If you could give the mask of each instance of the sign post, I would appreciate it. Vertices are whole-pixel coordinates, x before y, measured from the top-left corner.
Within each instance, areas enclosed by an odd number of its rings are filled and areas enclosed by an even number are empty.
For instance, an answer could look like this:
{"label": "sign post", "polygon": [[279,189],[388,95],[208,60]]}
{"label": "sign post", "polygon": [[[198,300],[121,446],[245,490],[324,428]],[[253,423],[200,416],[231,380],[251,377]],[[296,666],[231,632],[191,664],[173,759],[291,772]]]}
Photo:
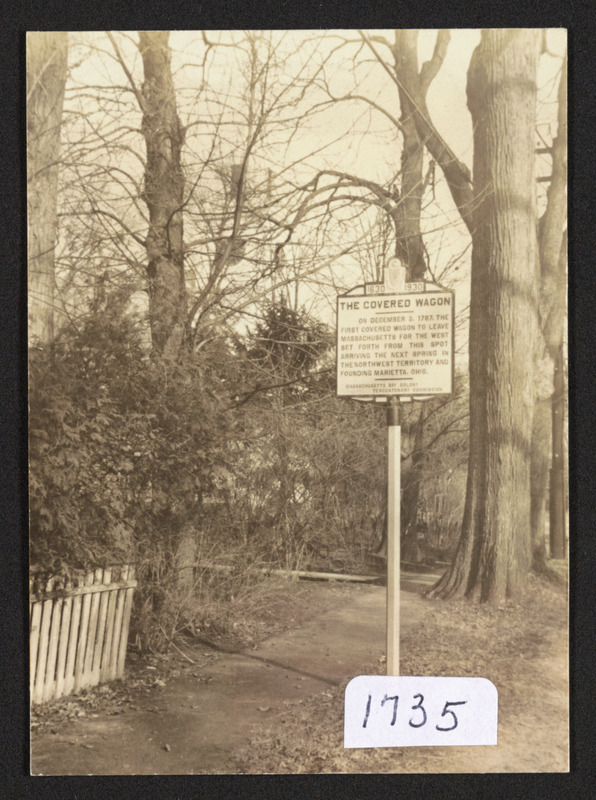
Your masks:
{"label": "sign post", "polygon": [[388,452],[387,567],[387,675],[399,676],[400,605],[399,600],[400,582],[401,400],[420,400],[452,394],[454,374],[454,292],[426,282],[405,283],[405,270],[397,258],[391,258],[384,272],[384,282],[360,286],[337,298],[337,395],[359,400],[385,401],[387,406]]}
{"label": "sign post", "polygon": [[400,610],[399,596],[400,588],[400,517],[401,473],[401,409],[398,398],[392,396],[387,403],[388,460],[387,551],[387,641],[386,664],[387,675],[399,676]]}

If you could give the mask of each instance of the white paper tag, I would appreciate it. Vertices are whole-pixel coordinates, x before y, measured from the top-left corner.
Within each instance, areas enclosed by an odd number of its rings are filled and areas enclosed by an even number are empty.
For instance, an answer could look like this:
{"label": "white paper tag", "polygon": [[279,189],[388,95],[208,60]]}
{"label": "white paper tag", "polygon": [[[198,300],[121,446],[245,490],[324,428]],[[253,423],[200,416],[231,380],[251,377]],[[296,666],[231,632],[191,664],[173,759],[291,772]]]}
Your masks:
{"label": "white paper tag", "polygon": [[486,678],[456,677],[429,677],[362,675],[351,680],[345,691],[344,748],[356,748],[457,745],[497,745],[498,693],[493,683]]}

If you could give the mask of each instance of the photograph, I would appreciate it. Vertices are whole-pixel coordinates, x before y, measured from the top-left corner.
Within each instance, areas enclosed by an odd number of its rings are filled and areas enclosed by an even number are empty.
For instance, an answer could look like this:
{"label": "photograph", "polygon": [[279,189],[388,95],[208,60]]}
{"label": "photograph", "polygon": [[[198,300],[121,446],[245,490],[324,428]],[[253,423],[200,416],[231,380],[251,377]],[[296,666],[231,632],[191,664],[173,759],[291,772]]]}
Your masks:
{"label": "photograph", "polygon": [[28,443],[29,771],[31,776],[565,773],[570,771],[569,629],[568,182],[567,29],[559,28],[391,29],[28,31],[25,46]]}

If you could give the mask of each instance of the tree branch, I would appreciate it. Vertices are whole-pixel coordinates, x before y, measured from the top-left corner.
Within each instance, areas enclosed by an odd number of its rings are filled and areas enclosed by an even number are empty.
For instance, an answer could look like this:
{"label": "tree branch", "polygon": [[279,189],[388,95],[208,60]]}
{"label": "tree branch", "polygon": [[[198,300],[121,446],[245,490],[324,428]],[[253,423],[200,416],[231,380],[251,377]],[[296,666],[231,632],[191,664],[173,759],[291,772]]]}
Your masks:
{"label": "tree branch", "polygon": [[[469,168],[457,159],[454,153],[433,125],[425,101],[420,78],[416,87],[406,85],[398,76],[392,72],[383,60],[373,44],[363,32],[359,31],[361,36],[385,70],[389,74],[411,103],[416,126],[429,152],[442,169],[454,201],[470,233],[473,231],[473,202],[472,179]],[[434,54],[426,70],[426,79],[438,70],[447,44],[445,37],[437,40]]]}
{"label": "tree branch", "polygon": [[329,373],[333,370],[330,368],[325,368],[314,372],[311,372],[301,375],[294,379],[276,384],[263,385],[259,385],[253,390],[249,392],[240,400],[226,408],[225,411],[236,410],[248,402],[253,397],[262,392],[285,387],[299,383],[312,376],[315,376]]}
{"label": "tree branch", "polygon": [[445,29],[438,32],[432,57],[431,59],[423,64],[420,71],[420,77],[421,89],[425,97],[430,85],[438,73],[442,65],[445,58],[450,40],[450,34],[449,30]]}
{"label": "tree branch", "polygon": [[126,65],[116,42],[111,32],[109,31],[105,31],[111,43],[116,55],[117,59],[125,74],[128,80],[142,112],[145,113],[145,103],[142,94],[138,89],[131,73]]}

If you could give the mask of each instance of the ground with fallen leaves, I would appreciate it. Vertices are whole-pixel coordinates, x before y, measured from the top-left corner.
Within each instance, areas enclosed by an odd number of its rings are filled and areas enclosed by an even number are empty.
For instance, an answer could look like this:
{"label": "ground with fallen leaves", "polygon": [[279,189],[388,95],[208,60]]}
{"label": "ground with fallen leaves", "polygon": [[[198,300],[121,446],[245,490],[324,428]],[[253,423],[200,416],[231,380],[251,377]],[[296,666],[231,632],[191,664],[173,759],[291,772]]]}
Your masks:
{"label": "ground with fallen leaves", "polygon": [[209,682],[209,666],[222,658],[224,650],[237,651],[255,647],[262,641],[293,627],[298,627],[319,614],[344,602],[353,587],[340,583],[324,584],[271,578],[255,586],[249,597],[243,596],[240,603],[231,602],[226,632],[207,628],[201,632],[203,641],[190,637],[179,636],[166,653],[139,653],[130,648],[127,655],[125,679],[95,687],[76,695],[70,696],[32,708],[31,717],[32,747],[35,748],[36,736],[44,732],[59,732],[74,721],[87,717],[97,718],[101,715],[119,715],[142,706],[150,694],[165,687],[167,682],[181,675],[196,677],[199,682]]}
{"label": "ground with fallen leaves", "polygon": [[[344,584],[273,581],[263,584],[253,604],[244,602],[231,617],[228,635],[211,636],[215,649],[205,642],[179,637],[168,654],[129,654],[126,679],[36,708],[32,714],[32,753],[43,774],[104,774],[104,770],[135,774],[135,758],[142,763],[142,753],[151,753],[150,771],[192,774],[215,772],[260,773],[322,773],[558,772],[568,769],[568,668],[567,595],[565,586],[533,578],[524,598],[498,606],[482,606],[464,601],[426,600],[421,594],[406,592],[409,624],[405,620],[401,644],[401,673],[407,675],[444,675],[486,677],[499,689],[499,744],[495,747],[433,747],[350,750],[343,749],[343,694],[347,680],[333,687],[287,671],[283,703],[270,702],[268,692],[285,677],[273,666],[248,659],[238,673],[239,657],[226,651],[258,652],[261,643],[284,642],[296,632],[320,630],[320,641],[312,641],[313,652],[329,643],[329,620],[361,601],[366,594],[382,608],[383,590]],[[262,693],[246,699],[242,742],[222,751],[205,751],[203,761],[186,749],[190,729],[198,741],[205,709],[214,717],[224,694],[239,693],[238,685],[252,669],[254,678],[262,672]],[[383,647],[375,658],[359,664],[358,674],[385,674]],[[238,726],[239,717],[227,713],[216,724]],[[123,756],[123,737],[129,756]]]}
{"label": "ground with fallen leaves", "polygon": [[[563,772],[568,771],[568,623],[566,587],[532,579],[525,598],[496,607],[455,600],[447,602],[423,600],[422,618],[418,625],[403,636],[401,643],[401,674],[409,675],[485,677],[494,682],[499,692],[499,744],[495,747],[426,747],[344,750],[343,745],[343,694],[345,686],[325,690],[287,713],[282,723],[268,729],[259,726],[242,754],[241,769],[248,773],[288,772],[293,773],[406,773]],[[360,674],[385,674],[383,658],[364,666]]]}

